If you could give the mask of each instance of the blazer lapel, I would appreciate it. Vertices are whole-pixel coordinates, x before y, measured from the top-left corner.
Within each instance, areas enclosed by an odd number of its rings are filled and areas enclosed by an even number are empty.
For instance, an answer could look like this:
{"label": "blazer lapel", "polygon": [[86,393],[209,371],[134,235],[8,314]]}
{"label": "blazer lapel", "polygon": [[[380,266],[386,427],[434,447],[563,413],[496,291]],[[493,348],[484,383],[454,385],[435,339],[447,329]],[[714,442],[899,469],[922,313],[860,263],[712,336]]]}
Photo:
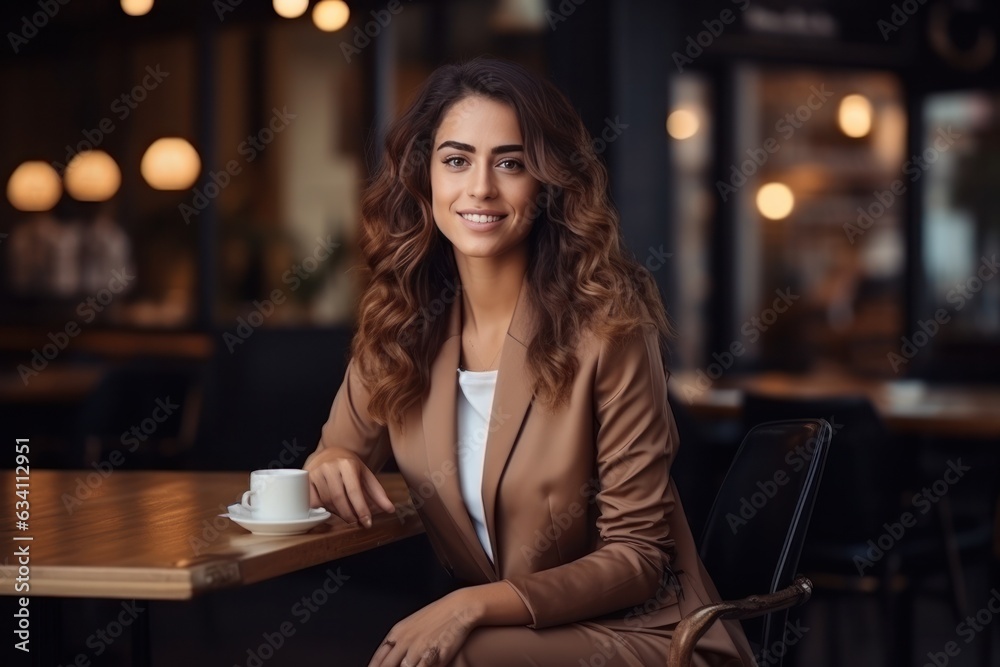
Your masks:
{"label": "blazer lapel", "polygon": [[528,284],[526,275],[520,289],[518,299],[502,350],[488,431],[482,487],[482,495],[488,532],[493,552],[493,561],[498,572],[500,563],[499,559],[501,551],[496,530],[496,518],[497,498],[500,481],[533,397],[527,365],[527,347],[533,333],[535,315],[528,297]]}
{"label": "blazer lapel", "polygon": [[478,538],[461,494],[457,456],[457,401],[458,371],[461,348],[461,298],[451,305],[447,336],[431,368],[429,394],[422,411],[422,422],[429,473],[440,479],[441,483],[435,483],[439,497],[471,557],[483,572],[484,578],[491,581],[496,581],[496,574]]}

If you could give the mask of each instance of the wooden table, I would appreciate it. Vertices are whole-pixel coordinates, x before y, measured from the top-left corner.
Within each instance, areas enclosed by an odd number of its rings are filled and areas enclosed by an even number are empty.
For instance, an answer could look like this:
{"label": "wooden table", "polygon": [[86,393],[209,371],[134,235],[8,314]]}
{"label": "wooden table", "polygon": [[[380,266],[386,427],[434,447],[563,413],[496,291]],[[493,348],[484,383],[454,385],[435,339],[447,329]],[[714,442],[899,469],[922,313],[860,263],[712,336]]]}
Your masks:
{"label": "wooden table", "polygon": [[[18,583],[17,549],[27,544],[30,555],[28,580],[33,618],[38,618],[38,597],[60,598],[75,597],[150,600],[185,600],[210,591],[252,584],[383,545],[424,532],[400,474],[379,474],[379,480],[399,510],[396,515],[375,514],[371,529],[353,527],[335,517],[300,536],[256,536],[219,515],[239,499],[249,482],[248,473],[112,471],[105,477],[94,469],[75,471],[30,471],[28,530],[16,529],[14,473],[0,472],[0,539],[6,559],[0,567],[0,595],[24,596],[27,592],[14,590]],[[138,616],[133,627],[133,666],[149,665],[149,613]],[[47,664],[44,650],[52,650],[53,639],[45,637],[46,625],[34,625],[31,646],[43,649],[33,654],[37,665]]]}
{"label": "wooden table", "polygon": [[890,430],[896,433],[1000,440],[1000,386],[934,385],[912,380],[890,382],[865,379],[841,374],[821,373],[800,376],[781,373],[765,373],[711,383],[702,373],[679,373],[671,376],[669,385],[672,396],[687,407],[696,417],[737,419],[741,416],[744,393],[751,392],[788,398],[848,395],[865,395],[870,399]]}
{"label": "wooden table", "polygon": [[[403,510],[396,516],[376,514],[370,529],[352,527],[336,517],[300,536],[256,536],[219,515],[248,488],[248,473],[168,472],[113,471],[104,479],[93,469],[77,471],[32,471],[30,478],[30,515],[28,531],[15,530],[13,473],[6,471],[0,476],[0,506],[4,518],[0,525],[0,540],[4,544],[30,544],[30,596],[182,600],[216,589],[251,584],[386,544],[424,532],[416,513]],[[383,474],[378,477],[395,505],[412,509],[405,484],[399,474]],[[16,565],[0,565],[0,595],[15,595]],[[13,542],[14,537],[31,536],[31,542]]]}

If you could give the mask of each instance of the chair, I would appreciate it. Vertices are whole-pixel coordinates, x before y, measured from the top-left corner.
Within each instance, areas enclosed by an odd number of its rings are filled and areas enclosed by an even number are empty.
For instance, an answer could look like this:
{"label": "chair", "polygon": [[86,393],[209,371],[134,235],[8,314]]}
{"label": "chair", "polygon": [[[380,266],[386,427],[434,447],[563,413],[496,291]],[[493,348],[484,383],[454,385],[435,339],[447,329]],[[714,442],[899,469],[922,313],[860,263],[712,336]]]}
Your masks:
{"label": "chair", "polygon": [[[887,649],[900,664],[909,664],[912,650],[912,604],[909,598],[911,577],[948,570],[955,609],[961,619],[965,601],[965,585],[958,558],[959,543],[971,545],[980,539],[972,531],[956,536],[951,524],[946,501],[936,504],[938,526],[918,525],[905,528],[905,538],[888,534],[887,525],[894,526],[907,511],[920,518],[911,501],[921,482],[912,452],[904,452],[899,443],[892,438],[867,396],[789,399],[749,393],[744,398],[744,427],[780,419],[825,417],[833,428],[833,447],[827,462],[826,475],[838,483],[825,486],[816,499],[812,528],[803,550],[801,570],[809,576],[816,589],[878,595],[888,620]],[[869,541],[892,538],[893,545],[880,554],[871,551]],[[841,664],[836,637],[830,647],[832,664]],[[916,484],[916,489],[908,491],[908,484]]]}
{"label": "chair", "polygon": [[106,468],[122,465],[129,467],[161,467],[193,446],[195,428],[201,410],[200,369],[198,362],[189,362],[173,359],[138,357],[111,367],[81,406],[74,437],[78,441],[74,458],[62,462],[69,467],[87,467],[97,465]]}
{"label": "chair", "polygon": [[[725,601],[701,607],[681,620],[675,631],[668,658],[669,667],[688,667],[697,641],[717,619],[747,620],[744,629],[755,654],[763,657],[767,664],[780,666],[785,650],[775,651],[775,647],[782,646],[788,609],[805,602],[811,596],[812,584],[807,578],[795,575],[832,435],[831,426],[823,418],[769,423],[754,427],[744,439],[733,460],[710,513],[700,548],[700,557]],[[799,456],[802,466],[788,462]]]}
{"label": "chair", "polygon": [[297,328],[261,327],[243,342],[230,349],[224,342],[218,342],[206,370],[204,409],[190,463],[193,469],[224,470],[250,470],[266,467],[299,467],[315,448],[332,401],[344,377],[351,338],[350,328]]}

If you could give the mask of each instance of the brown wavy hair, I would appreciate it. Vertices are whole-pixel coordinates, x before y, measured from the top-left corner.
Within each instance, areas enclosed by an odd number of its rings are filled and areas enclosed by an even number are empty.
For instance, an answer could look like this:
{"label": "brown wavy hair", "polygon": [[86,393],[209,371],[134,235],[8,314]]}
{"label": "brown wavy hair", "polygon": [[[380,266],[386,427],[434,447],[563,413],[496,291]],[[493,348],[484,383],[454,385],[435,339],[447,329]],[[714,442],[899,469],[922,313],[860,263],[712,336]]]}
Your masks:
{"label": "brown wavy hair", "polygon": [[429,170],[434,136],[446,112],[458,101],[473,94],[508,104],[516,114],[522,134],[527,171],[542,184],[534,211],[535,219],[528,238],[528,285],[539,319],[526,355],[536,398],[553,409],[566,401],[579,364],[572,350],[586,330],[605,341],[616,341],[633,332],[643,323],[652,323],[659,332],[661,355],[665,361],[670,329],[659,293],[649,272],[632,258],[623,241],[618,214],[609,200],[607,170],[593,149],[590,135],[567,98],[551,83],[533,75],[517,64],[497,59],[478,58],[462,64],[446,65],[434,71],[401,116],[389,128],[379,166],[362,196],[360,245],[365,259],[369,282],[361,297],[352,354],[370,389],[369,414],[380,423],[401,422],[404,410],[423,397],[429,384],[430,368],[445,336],[447,307],[462,296],[452,245],[433,220]]}

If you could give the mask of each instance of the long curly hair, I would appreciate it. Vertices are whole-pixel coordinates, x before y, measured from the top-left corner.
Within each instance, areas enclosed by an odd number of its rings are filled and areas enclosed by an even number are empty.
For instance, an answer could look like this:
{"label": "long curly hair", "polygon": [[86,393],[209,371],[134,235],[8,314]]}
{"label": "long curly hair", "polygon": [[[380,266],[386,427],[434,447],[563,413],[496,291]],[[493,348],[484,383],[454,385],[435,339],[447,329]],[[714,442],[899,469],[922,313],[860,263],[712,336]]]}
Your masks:
{"label": "long curly hair", "polygon": [[593,149],[590,135],[567,98],[551,83],[537,77],[515,63],[479,57],[466,63],[442,66],[431,74],[402,115],[389,127],[380,164],[362,197],[360,244],[366,263],[368,283],[361,297],[352,354],[370,389],[369,414],[380,423],[401,423],[403,412],[426,393],[433,361],[444,339],[448,318],[445,314],[462,293],[452,245],[433,222],[429,166],[436,131],[448,110],[465,96],[482,96],[509,105],[516,113],[523,139],[526,170],[541,183],[528,240],[528,286],[539,316],[527,356],[535,398],[553,409],[566,402],[579,364],[573,352],[584,331],[608,342],[620,340],[645,323],[653,323],[659,333],[661,355],[665,361],[670,329],[661,298],[650,273],[632,258],[623,241],[618,214],[609,200],[607,170]]}

